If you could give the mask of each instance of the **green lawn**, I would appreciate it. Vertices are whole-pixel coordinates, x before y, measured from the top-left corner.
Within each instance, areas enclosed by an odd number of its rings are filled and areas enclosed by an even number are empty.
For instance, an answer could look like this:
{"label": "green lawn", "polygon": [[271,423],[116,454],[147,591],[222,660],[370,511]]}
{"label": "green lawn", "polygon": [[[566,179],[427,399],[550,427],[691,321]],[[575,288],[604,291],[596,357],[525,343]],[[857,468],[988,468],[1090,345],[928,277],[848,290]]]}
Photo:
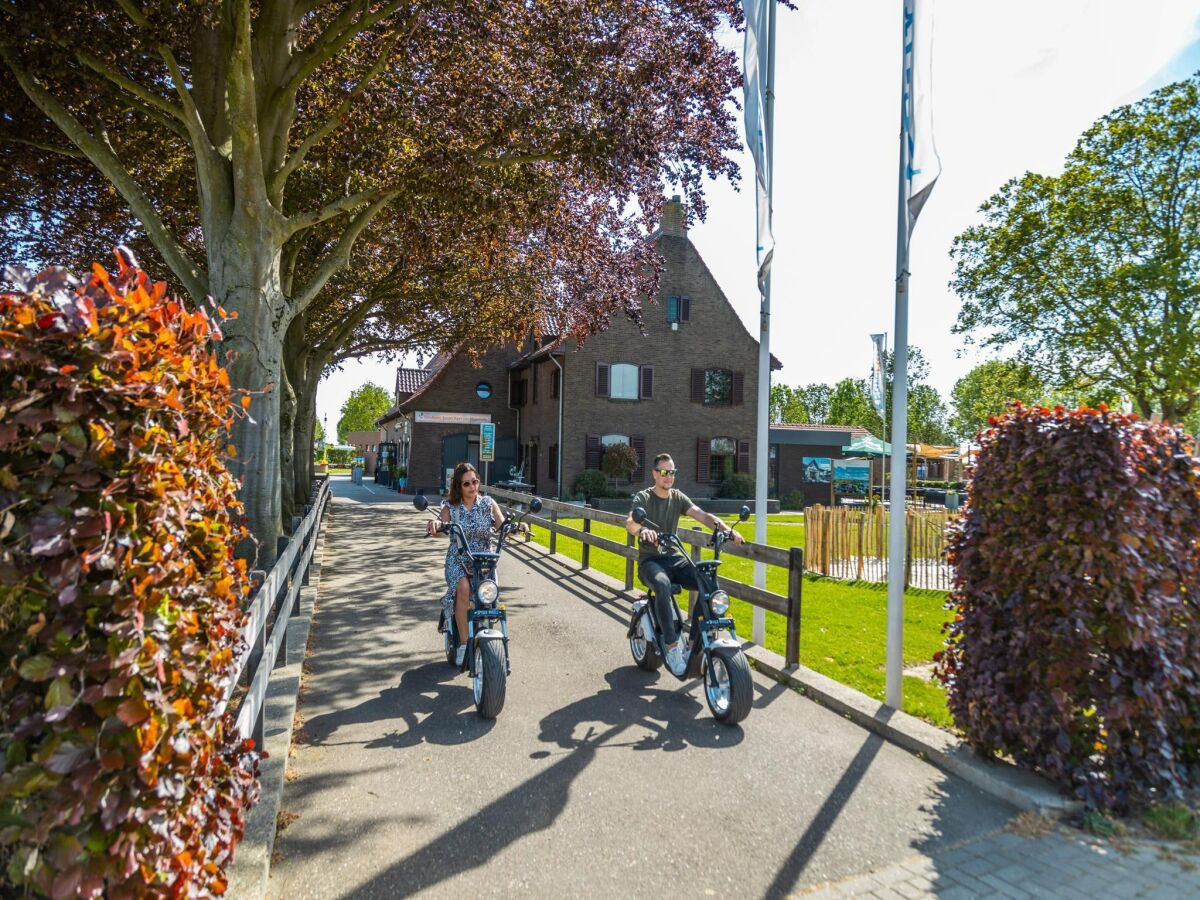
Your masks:
{"label": "green lawn", "polygon": [[[887,585],[864,582],[848,582],[807,574],[803,584],[800,663],[882,702],[885,691]],[[945,592],[911,589],[905,592],[905,666],[929,662],[942,644],[941,628],[947,617]],[[904,676],[904,711],[943,727],[951,727],[944,689],[939,685],[920,678]],[[803,516],[794,515],[772,516],[768,525],[768,544],[781,547],[803,546]],[[593,547],[589,564],[599,572],[624,580],[625,559]],[[783,655],[787,623],[781,614],[766,614],[767,648]],[[753,562],[728,555],[722,561],[722,576],[753,584]],[[753,606],[735,599],[730,607],[740,634],[750,636]],[[787,572],[783,568],[767,567],[767,590],[787,594]],[[592,522],[592,533],[624,543],[624,527]],[[581,543],[559,535],[556,552],[579,561]],[[754,518],[736,526],[747,539],[753,539]],[[535,528],[534,541],[548,547],[549,533],[545,528]],[[560,524],[581,529],[582,519],[560,519]]]}

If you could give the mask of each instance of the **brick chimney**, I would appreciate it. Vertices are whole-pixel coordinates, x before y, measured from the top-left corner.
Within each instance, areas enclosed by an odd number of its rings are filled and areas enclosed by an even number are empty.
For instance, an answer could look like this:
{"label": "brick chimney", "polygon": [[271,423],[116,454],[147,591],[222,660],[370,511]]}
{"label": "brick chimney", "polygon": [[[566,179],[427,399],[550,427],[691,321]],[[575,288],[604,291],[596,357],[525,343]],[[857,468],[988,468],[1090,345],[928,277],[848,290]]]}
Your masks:
{"label": "brick chimney", "polygon": [[663,204],[661,231],[663,235],[686,237],[687,233],[686,212],[680,195],[675,195]]}

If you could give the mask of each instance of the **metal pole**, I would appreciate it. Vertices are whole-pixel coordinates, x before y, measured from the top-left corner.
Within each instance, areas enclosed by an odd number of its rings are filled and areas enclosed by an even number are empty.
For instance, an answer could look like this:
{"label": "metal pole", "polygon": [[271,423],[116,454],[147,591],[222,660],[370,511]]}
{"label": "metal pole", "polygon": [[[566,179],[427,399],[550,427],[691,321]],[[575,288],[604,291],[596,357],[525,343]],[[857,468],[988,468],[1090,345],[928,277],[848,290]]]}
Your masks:
{"label": "metal pole", "polygon": [[[771,380],[770,357],[770,309],[771,275],[768,269],[761,296],[756,445],[756,489],[755,542],[764,545],[767,541],[767,506],[769,471],[769,398]],[[776,5],[775,0],[770,0],[768,36],[768,60],[765,99],[766,158],[773,160],[773,113],[774,109]],[[765,646],[765,609],[754,607],[752,621],[752,640],[761,646]],[[766,589],[766,563],[756,560],[754,567],[754,582],[757,588]],[[769,208],[773,197],[773,170],[767,186]]]}
{"label": "metal pole", "polygon": [[[895,303],[894,372],[893,391],[889,553],[885,703],[898,711],[902,706],[903,628],[906,534],[907,364],[908,301],[908,220],[905,188],[907,159],[906,134],[908,90],[907,53],[902,53],[902,90],[899,153]],[[902,48],[907,40],[907,13],[902,2]]]}

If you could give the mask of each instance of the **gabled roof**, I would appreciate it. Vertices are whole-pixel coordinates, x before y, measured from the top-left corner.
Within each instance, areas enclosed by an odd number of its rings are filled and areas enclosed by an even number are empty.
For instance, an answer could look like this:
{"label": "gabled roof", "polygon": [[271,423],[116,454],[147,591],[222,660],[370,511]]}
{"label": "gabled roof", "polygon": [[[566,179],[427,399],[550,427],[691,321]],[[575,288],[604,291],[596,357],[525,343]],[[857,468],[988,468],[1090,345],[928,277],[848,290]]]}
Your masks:
{"label": "gabled roof", "polygon": [[871,434],[868,430],[859,426],[854,426],[808,423],[773,423],[769,426],[771,430],[780,429],[796,429],[843,432],[848,432],[853,436],[863,436]]}

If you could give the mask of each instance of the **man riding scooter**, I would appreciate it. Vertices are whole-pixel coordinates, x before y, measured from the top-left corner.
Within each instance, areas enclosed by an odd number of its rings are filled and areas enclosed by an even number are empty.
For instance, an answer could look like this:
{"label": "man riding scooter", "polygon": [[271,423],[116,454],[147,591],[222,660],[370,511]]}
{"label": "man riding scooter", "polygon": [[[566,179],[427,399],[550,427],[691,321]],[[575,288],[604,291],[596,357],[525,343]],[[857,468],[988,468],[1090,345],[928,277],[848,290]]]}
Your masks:
{"label": "man riding scooter", "polygon": [[[660,625],[666,647],[665,663],[673,674],[682,678],[687,662],[687,656],[675,620],[672,602],[672,583],[694,590],[698,588],[693,569],[676,548],[659,542],[659,533],[634,521],[632,509],[626,523],[626,530],[640,540],[639,573],[641,580],[653,591],[655,615]],[[659,525],[666,532],[675,533],[680,516],[684,514],[709,527],[727,532],[738,545],[744,543],[744,538],[718,518],[700,509],[682,492],[673,487],[677,470],[671,456],[661,452],[655,457],[653,465],[653,487],[640,492],[633,497],[632,508],[643,507],[648,520]]]}

